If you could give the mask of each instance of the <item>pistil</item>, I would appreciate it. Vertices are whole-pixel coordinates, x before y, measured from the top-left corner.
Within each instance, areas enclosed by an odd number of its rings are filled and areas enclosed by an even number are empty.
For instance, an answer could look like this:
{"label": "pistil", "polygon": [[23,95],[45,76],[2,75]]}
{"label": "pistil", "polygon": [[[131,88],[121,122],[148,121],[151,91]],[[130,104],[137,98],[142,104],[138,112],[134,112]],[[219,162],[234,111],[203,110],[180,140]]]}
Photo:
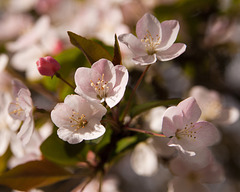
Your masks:
{"label": "pistil", "polygon": [[100,77],[96,83],[94,83],[91,79],[91,86],[93,87],[99,98],[105,98],[107,95],[109,89],[108,85],[108,81],[105,81],[104,78],[104,74],[102,74],[102,78],[100,80]]}
{"label": "pistil", "polygon": [[157,46],[159,46],[161,42],[161,39],[157,33],[156,38],[153,38],[150,32],[149,31],[148,29],[147,32],[143,39],[141,39],[141,42],[145,44],[144,45],[148,54],[151,55],[152,55],[157,52],[156,51]]}
{"label": "pistil", "polygon": [[73,110],[72,111],[72,115],[69,117],[70,121],[71,127],[75,127],[74,131],[77,131],[82,128],[85,128],[86,124],[87,126],[88,120],[87,122],[86,118],[84,114],[81,114],[81,116],[78,114],[80,113],[78,113]]}

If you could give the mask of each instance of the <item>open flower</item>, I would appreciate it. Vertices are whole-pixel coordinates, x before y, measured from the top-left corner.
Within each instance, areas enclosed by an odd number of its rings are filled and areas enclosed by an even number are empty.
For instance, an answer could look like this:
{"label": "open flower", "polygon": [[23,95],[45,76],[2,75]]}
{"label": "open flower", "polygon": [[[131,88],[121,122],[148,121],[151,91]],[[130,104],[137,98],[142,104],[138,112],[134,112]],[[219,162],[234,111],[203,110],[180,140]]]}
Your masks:
{"label": "open flower", "polygon": [[111,62],[105,59],[101,59],[94,63],[91,68],[82,67],[78,68],[75,74],[75,82],[77,86],[75,92],[84,97],[93,100],[101,102],[105,101],[110,108],[114,107],[123,97],[128,80],[128,72],[126,68],[122,65],[118,65],[114,66]]}
{"label": "open flower", "polygon": [[29,90],[23,83],[18,80],[13,80],[13,94],[15,98],[14,101],[10,103],[8,110],[10,115],[13,119],[17,119],[23,121],[23,123],[17,136],[21,139],[24,145],[28,143],[32,135],[34,129],[33,110],[33,106],[31,96],[31,94]]}
{"label": "open flower", "polygon": [[186,45],[182,43],[174,43],[177,37],[178,32],[180,27],[178,21],[174,20],[170,20],[160,23],[157,18],[147,12],[136,24],[136,31],[137,37],[130,33],[128,34],[123,34],[119,36],[119,41],[120,41],[128,46],[135,56],[133,59],[136,64],[146,65],[155,63],[158,59],[161,61],[166,61],[171,60],[177,57],[183,53],[186,49]]}
{"label": "open flower", "polygon": [[208,165],[200,169],[193,166],[189,166],[187,162],[182,159],[178,157],[170,161],[170,168],[171,172],[175,175],[171,181],[170,180],[168,192],[190,192],[194,191],[199,192],[210,192],[210,190],[203,184],[207,184],[223,182],[225,179],[224,172],[222,166],[213,159],[212,159]]}
{"label": "open flower", "polygon": [[193,87],[192,87],[189,94],[196,99],[202,112],[200,119],[210,121],[215,124],[218,125],[229,125],[235,123],[239,118],[239,111],[236,107],[232,106],[226,106],[223,104],[227,104],[222,96],[218,92],[214,90],[210,90],[202,86],[195,86]]}
{"label": "open flower", "polygon": [[69,95],[65,98],[64,103],[60,103],[55,106],[51,113],[51,118],[54,124],[59,128],[57,132],[58,136],[63,140],[69,142],[70,144],[74,144],[79,143],[84,140],[90,140],[95,139],[103,135],[105,131],[105,127],[99,123],[106,111],[108,110],[100,104],[96,102],[93,102],[82,97],[78,95]]}
{"label": "open flower", "polygon": [[192,156],[196,155],[195,151],[198,151],[214,144],[219,141],[220,135],[217,129],[214,125],[210,123],[205,121],[201,121],[197,122],[201,115],[201,111],[196,101],[193,97],[189,97],[181,102],[176,106],[170,107],[165,111],[162,124],[162,130],[164,135],[171,138],[168,144],[169,145],[177,148],[184,153],[186,153]]}

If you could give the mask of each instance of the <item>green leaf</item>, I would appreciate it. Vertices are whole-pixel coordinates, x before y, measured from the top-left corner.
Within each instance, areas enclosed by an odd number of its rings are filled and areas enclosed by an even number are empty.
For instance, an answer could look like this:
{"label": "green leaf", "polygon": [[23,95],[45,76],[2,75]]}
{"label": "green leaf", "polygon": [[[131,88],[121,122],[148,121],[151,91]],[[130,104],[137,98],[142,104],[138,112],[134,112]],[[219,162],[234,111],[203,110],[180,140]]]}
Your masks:
{"label": "green leaf", "polygon": [[125,137],[120,140],[117,142],[117,146],[115,152],[117,154],[121,153],[127,150],[131,149],[140,142],[141,142],[147,139],[148,137],[148,135],[140,133],[137,134],[133,136]]}
{"label": "green leaf", "polygon": [[72,32],[68,31],[68,33],[70,40],[72,44],[80,49],[84,54],[90,63],[92,64],[102,58],[108,59],[108,60],[112,61],[112,57],[102,46],[95,42],[91,40],[89,40],[83,37]]}
{"label": "green leaf", "polygon": [[136,136],[131,136],[133,137],[126,137],[120,140],[117,144],[116,152],[117,154],[119,153],[130,146],[131,145],[137,142],[137,140],[138,140]]}
{"label": "green leaf", "polygon": [[85,155],[86,155],[88,149],[88,145],[85,145],[85,141],[78,144],[70,144],[60,139],[57,135],[56,131],[55,131],[41,144],[40,148],[45,158],[51,161],[59,164],[68,165],[74,165],[79,162],[85,159]]}
{"label": "green leaf", "polygon": [[116,33],[115,35],[115,39],[114,50],[114,57],[112,61],[113,64],[116,65],[121,65],[122,63],[122,61],[120,49],[117,37]]}
{"label": "green leaf", "polygon": [[45,160],[41,161],[31,161],[24,164],[19,165],[11,170],[0,175],[0,183],[1,185],[5,185],[13,189],[21,190],[22,191],[26,191],[31,189],[40,187],[52,184],[62,180],[64,180],[72,176],[72,174],[64,169],[60,167],[55,164]]}
{"label": "green leaf", "polygon": [[176,105],[182,100],[180,99],[169,99],[167,100],[163,100],[159,101],[149,102],[142,104],[137,105],[132,108],[130,112],[131,117],[134,117],[138,115],[143,112],[147,111],[155,107],[162,106],[167,106]]}

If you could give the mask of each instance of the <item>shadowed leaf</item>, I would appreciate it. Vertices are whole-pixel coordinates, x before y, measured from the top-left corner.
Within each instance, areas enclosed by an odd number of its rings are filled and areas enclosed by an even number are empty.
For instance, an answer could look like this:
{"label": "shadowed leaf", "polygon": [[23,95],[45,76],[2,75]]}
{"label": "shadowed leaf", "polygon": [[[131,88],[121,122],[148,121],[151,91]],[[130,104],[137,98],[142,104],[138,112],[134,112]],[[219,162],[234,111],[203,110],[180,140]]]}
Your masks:
{"label": "shadowed leaf", "polygon": [[120,49],[118,41],[116,34],[115,35],[114,53],[114,57],[112,61],[113,64],[116,65],[121,65],[122,63],[122,61]]}
{"label": "shadowed leaf", "polygon": [[31,189],[49,185],[68,178],[72,176],[72,174],[64,169],[60,167],[55,164],[45,160],[41,161],[31,161],[24,164],[19,165],[7,172],[3,173],[0,177],[0,183],[1,185],[5,185],[13,189],[21,190],[22,191],[26,191]]}
{"label": "shadowed leaf", "polygon": [[95,42],[91,40],[89,40],[83,37],[72,32],[68,31],[68,33],[70,40],[72,44],[80,49],[84,54],[90,63],[92,64],[102,58],[108,59],[108,60],[112,61],[113,58],[112,57],[102,46]]}

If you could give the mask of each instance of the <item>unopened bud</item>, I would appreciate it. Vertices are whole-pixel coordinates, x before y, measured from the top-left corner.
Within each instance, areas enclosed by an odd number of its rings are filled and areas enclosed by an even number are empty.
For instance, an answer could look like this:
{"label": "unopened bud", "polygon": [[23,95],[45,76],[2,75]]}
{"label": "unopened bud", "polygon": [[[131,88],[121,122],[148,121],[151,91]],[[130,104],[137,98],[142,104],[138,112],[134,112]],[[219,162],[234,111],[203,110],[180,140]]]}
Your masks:
{"label": "unopened bud", "polygon": [[54,58],[50,56],[46,56],[41,58],[36,62],[38,70],[41,75],[50,76],[56,75],[54,74],[60,69],[60,65]]}

